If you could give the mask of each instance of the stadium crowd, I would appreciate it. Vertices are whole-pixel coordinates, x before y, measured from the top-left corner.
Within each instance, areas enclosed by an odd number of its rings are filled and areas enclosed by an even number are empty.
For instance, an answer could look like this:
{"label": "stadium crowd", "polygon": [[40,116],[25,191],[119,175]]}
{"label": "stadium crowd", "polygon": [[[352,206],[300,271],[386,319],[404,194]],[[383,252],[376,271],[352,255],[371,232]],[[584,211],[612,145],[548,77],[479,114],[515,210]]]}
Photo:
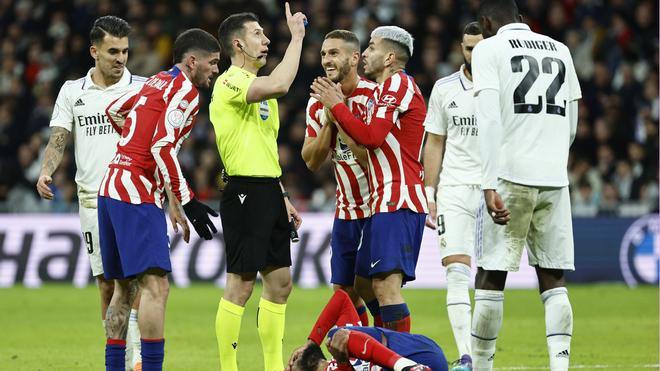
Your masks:
{"label": "stadium crowd", "polygon": [[[93,63],[89,53],[88,29],[98,15],[113,14],[125,18],[133,27],[128,68],[135,75],[149,76],[170,65],[173,37],[187,28],[199,27],[215,35],[220,21],[233,12],[249,10],[258,14],[271,42],[268,64],[261,72],[268,73],[279,61],[287,44],[289,33],[277,1],[166,1],[64,1],[0,0],[0,212],[75,212],[77,208],[73,147],[69,146],[59,170],[53,175],[54,203],[40,200],[35,187],[49,133],[49,122],[57,92],[64,81],[84,76]],[[521,10],[532,29],[565,42],[571,50],[583,92],[577,136],[571,150],[569,168],[574,216],[614,215],[639,215],[658,209],[658,4],[651,0],[518,0]],[[473,20],[478,0],[340,0],[335,2],[315,1],[292,1],[292,8],[303,9],[310,21],[299,73],[289,93],[280,102],[280,121],[279,156],[284,175],[283,181],[300,211],[332,211],[335,204],[335,183],[330,162],[326,163],[324,171],[309,173],[300,155],[305,133],[305,109],[311,81],[321,74],[319,51],[325,33],[336,28],[353,30],[364,44],[368,39],[368,31],[381,24],[397,24],[411,31],[418,51],[410,62],[408,72],[413,75],[427,100],[435,80],[454,72],[463,61],[459,42],[463,25]],[[179,154],[180,162],[198,197],[206,201],[220,198],[215,181],[222,168],[215,147],[213,129],[208,116],[209,92],[203,92],[197,126]]]}

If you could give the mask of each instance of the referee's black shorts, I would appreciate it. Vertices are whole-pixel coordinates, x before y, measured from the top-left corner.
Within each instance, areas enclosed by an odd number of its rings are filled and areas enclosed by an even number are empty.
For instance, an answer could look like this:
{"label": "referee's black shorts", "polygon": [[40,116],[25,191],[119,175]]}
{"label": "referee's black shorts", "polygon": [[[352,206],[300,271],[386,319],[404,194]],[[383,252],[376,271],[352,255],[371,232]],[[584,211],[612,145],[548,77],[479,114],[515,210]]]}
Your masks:
{"label": "referee's black shorts", "polygon": [[286,208],[278,178],[231,177],[224,190],[221,198],[220,211],[227,256],[227,273],[255,272],[261,271],[270,266],[277,267],[291,267],[290,240],[290,230]]}

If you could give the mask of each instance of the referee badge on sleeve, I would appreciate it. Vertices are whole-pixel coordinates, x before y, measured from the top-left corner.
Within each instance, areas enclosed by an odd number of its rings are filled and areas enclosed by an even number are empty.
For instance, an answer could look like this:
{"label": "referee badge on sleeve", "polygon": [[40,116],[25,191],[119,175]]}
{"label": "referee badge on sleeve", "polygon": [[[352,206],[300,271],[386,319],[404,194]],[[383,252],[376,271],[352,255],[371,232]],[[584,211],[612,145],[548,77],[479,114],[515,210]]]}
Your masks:
{"label": "referee badge on sleeve", "polygon": [[259,107],[259,113],[262,120],[264,120],[268,119],[269,115],[269,108],[268,103],[265,99],[264,101],[261,101]]}

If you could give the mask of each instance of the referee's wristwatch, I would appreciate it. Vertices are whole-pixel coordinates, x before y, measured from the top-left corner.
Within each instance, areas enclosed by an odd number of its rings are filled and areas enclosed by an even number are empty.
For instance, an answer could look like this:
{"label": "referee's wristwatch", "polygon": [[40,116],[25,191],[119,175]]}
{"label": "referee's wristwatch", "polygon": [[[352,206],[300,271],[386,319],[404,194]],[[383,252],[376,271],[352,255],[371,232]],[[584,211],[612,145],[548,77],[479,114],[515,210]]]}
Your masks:
{"label": "referee's wristwatch", "polygon": [[285,191],[282,193],[283,198],[286,198],[290,200],[289,193]]}

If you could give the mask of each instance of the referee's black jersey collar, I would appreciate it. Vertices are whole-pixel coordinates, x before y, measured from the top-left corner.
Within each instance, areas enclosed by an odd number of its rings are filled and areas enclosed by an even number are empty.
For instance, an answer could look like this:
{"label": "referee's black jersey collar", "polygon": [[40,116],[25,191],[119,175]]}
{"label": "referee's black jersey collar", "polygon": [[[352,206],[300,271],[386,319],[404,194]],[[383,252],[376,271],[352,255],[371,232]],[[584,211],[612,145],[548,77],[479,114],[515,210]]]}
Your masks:
{"label": "referee's black jersey collar", "polygon": [[516,30],[521,31],[531,31],[530,27],[527,24],[523,23],[510,23],[499,28],[497,32],[498,35],[503,32],[508,31]]}

